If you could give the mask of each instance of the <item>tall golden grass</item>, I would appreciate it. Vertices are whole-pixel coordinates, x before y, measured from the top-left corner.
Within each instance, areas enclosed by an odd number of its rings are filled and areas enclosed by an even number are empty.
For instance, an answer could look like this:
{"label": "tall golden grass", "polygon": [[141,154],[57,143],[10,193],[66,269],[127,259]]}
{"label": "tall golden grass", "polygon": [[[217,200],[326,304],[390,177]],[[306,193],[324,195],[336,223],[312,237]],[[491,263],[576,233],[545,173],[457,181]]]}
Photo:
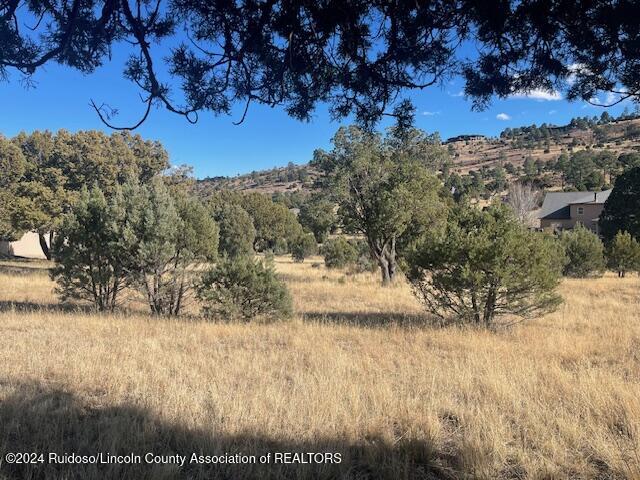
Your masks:
{"label": "tall golden grass", "polygon": [[83,311],[67,311],[59,306],[43,263],[26,271],[23,264],[0,264],[0,452],[116,453],[205,453],[341,452],[341,464],[197,465],[10,465],[0,460],[0,478],[29,478],[333,478],[640,479],[640,281],[637,277],[563,281],[561,292],[566,302],[555,314],[496,332],[427,326],[422,309],[404,283],[382,290],[375,275],[345,275],[308,262],[299,265],[281,258],[276,265],[291,288],[297,314],[292,320],[267,324],[247,324],[154,318],[141,312],[104,315]]}

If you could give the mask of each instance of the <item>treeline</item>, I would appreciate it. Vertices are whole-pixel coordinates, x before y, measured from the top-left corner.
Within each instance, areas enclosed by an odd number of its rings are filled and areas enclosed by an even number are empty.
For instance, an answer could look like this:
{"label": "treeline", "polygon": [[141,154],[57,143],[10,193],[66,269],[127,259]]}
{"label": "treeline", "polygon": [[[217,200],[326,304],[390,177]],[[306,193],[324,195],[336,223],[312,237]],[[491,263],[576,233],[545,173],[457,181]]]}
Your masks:
{"label": "treeline", "polygon": [[[287,228],[301,229],[297,223],[268,199],[264,202],[254,197],[247,201],[254,217],[233,201],[205,205],[190,193],[184,182],[177,182],[170,176],[156,176],[144,183],[135,178],[130,178],[107,194],[96,185],[90,189],[84,187],[69,213],[64,215],[52,243],[52,257],[55,262],[51,275],[63,300],[82,300],[90,302],[100,311],[113,311],[128,299],[123,293],[138,290],[146,301],[152,314],[179,316],[195,296],[199,299],[205,315],[248,318],[260,315],[286,316],[291,313],[291,300],[285,285],[277,278],[271,262],[254,259],[254,247],[260,244],[266,247],[284,235],[291,233]],[[262,225],[254,227],[251,219],[266,216],[278,225],[267,232]]]}
{"label": "treeline", "polygon": [[611,188],[618,176],[627,170],[640,165],[640,152],[631,152],[619,154],[611,150],[587,148],[583,150],[562,152],[558,157],[545,161],[527,156],[522,165],[517,166],[503,159],[499,164],[492,167],[484,166],[477,170],[471,170],[466,176],[444,170],[441,177],[445,185],[456,198],[464,197],[490,199],[493,195],[505,192],[509,184],[515,181],[530,183],[539,189],[545,189],[559,185],[564,191],[596,191]]}
{"label": "treeline", "polygon": [[235,187],[254,188],[261,187],[266,185],[287,184],[296,184],[311,187],[314,181],[316,173],[307,165],[299,165],[289,162],[286,167],[273,168],[268,170],[256,171],[233,177],[207,177],[199,181],[201,190],[217,190]]}
{"label": "treeline", "polygon": [[[427,310],[445,322],[467,322],[490,328],[501,316],[534,317],[553,310],[561,300],[555,290],[562,276],[593,276],[610,267],[621,275],[640,269],[640,225],[637,214],[640,209],[640,168],[635,157],[614,158],[626,167],[619,171],[609,165],[605,175],[616,182],[601,216],[602,239],[582,227],[558,236],[531,230],[526,220],[531,204],[496,201],[483,210],[471,205],[467,195],[457,194],[450,181],[447,150],[435,138],[408,126],[396,126],[384,134],[364,131],[356,127],[341,128],[334,137],[331,151],[316,150],[312,164],[322,175],[318,193],[299,198],[297,216],[281,197],[222,190],[198,198],[188,169],[165,170],[168,158],[160,146],[129,135],[76,134],[83,137],[103,140],[102,148],[88,145],[61,156],[67,134],[44,135],[56,148],[30,151],[24,147],[34,142],[3,139],[0,160],[8,169],[13,158],[22,159],[24,167],[18,176],[0,171],[0,181],[16,194],[11,213],[2,212],[12,234],[18,225],[54,226],[51,256],[56,265],[51,272],[63,300],[86,300],[100,310],[114,310],[128,301],[127,292],[138,291],[154,315],[181,315],[195,299],[206,316],[250,319],[261,316],[282,318],[292,314],[292,300],[269,257],[288,253],[298,262],[320,251],[328,268],[347,268],[356,272],[379,270],[382,285],[389,285],[403,274]],[[14,209],[28,196],[20,195],[35,177],[45,186],[54,185],[43,172],[58,173],[61,209],[30,224],[31,212]],[[576,152],[567,160],[580,166],[590,152]],[[50,198],[44,195],[32,198],[36,205],[47,205]],[[591,159],[599,169],[606,163]]]}
{"label": "treeline", "polygon": [[610,115],[606,110],[599,116],[593,116],[575,117],[570,120],[569,124],[562,126],[551,125],[544,123],[539,126],[535,124],[519,127],[507,128],[500,133],[500,138],[508,140],[517,140],[523,142],[535,142],[546,141],[550,139],[557,141],[564,135],[568,133],[572,130],[585,130],[592,129],[596,130],[598,127],[605,126],[617,121],[631,120],[640,117],[640,110],[636,109],[632,114],[627,107],[617,118]]}
{"label": "treeline", "polygon": [[169,167],[168,155],[160,143],[142,139],[139,135],[132,135],[126,132],[107,135],[98,131],[81,131],[75,134],[61,129],[55,134],[47,132],[22,133],[11,139],[0,136],[0,235],[0,239],[15,240],[27,231],[38,231],[44,252],[49,259],[50,253],[44,238],[45,234],[56,231],[64,214],[68,212],[78,197],[83,186],[96,185],[105,192],[111,192],[128,177],[133,177],[144,183]]}

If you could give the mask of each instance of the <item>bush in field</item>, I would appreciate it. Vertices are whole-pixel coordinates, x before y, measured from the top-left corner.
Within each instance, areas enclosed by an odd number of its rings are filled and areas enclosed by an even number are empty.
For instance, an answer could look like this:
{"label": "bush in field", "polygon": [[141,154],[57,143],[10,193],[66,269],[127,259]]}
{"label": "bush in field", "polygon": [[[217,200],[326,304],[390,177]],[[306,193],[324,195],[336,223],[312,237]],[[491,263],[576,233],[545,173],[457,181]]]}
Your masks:
{"label": "bush in field", "polygon": [[640,244],[627,232],[618,232],[613,239],[607,249],[607,262],[609,268],[617,272],[619,277],[625,277],[626,272],[631,271],[640,271]]}
{"label": "bush in field", "polygon": [[604,247],[602,242],[598,236],[580,224],[579,224],[571,231],[567,231],[563,232],[560,238],[561,243],[564,248],[567,262],[563,271],[563,275],[571,277],[584,278],[592,276],[601,276],[605,269]]}
{"label": "bush in field", "polygon": [[128,271],[129,261],[134,250],[135,240],[130,218],[125,207],[125,197],[120,189],[109,202],[101,190],[94,186],[90,191],[85,188],[81,191],[80,196],[72,211],[63,218],[52,246],[52,255],[57,265],[52,269],[52,278],[57,284],[57,291],[63,300],[76,299],[89,301],[100,311],[115,309],[119,301],[119,295],[129,282]]}
{"label": "bush in field", "polygon": [[540,315],[554,310],[561,300],[554,290],[559,282],[564,261],[562,250],[555,239],[540,233],[527,230],[506,206],[492,207],[485,211],[461,205],[451,211],[444,231],[425,236],[407,255],[407,262],[410,268],[407,275],[414,292],[430,312],[446,321],[456,321],[490,327],[500,315],[514,315],[524,318]]}
{"label": "bush in field", "polygon": [[311,234],[303,234],[293,240],[290,246],[291,253],[292,257],[295,262],[304,262],[304,259],[317,253],[317,245],[314,236]]}
{"label": "bush in field", "polygon": [[372,257],[370,249],[365,240],[359,239],[350,242],[355,248],[357,257],[355,261],[351,266],[350,270],[353,273],[375,272],[379,267],[377,261]]}
{"label": "bush in field", "polygon": [[324,261],[327,268],[344,268],[356,261],[358,257],[358,252],[355,246],[344,237],[339,236],[328,240],[323,244],[321,253],[324,257]]}
{"label": "bush in field", "polygon": [[117,306],[120,292],[127,286],[136,287],[144,294],[152,313],[178,315],[193,286],[193,265],[215,259],[218,242],[218,228],[203,205],[180,188],[170,191],[159,176],[147,185],[139,185],[136,179],[115,188],[114,193],[107,199],[102,191],[96,187],[90,191],[83,190],[72,212],[65,217],[53,243],[53,257],[57,264],[53,271],[53,277],[58,284],[58,290],[64,299],[74,298],[92,301],[99,310],[112,310]]}
{"label": "bush in field", "polygon": [[233,259],[224,258],[211,269],[204,274],[197,288],[197,296],[203,304],[204,314],[209,317],[215,317],[238,318],[248,320],[257,317],[277,318],[290,316],[292,312],[292,301],[286,285],[277,276],[272,263],[268,261],[263,261],[246,256]]}
{"label": "bush in field", "polygon": [[231,258],[253,254],[253,244],[256,236],[256,232],[251,217],[240,205],[232,203],[222,203],[214,214],[214,218],[219,226],[220,232],[219,249],[220,253]]}

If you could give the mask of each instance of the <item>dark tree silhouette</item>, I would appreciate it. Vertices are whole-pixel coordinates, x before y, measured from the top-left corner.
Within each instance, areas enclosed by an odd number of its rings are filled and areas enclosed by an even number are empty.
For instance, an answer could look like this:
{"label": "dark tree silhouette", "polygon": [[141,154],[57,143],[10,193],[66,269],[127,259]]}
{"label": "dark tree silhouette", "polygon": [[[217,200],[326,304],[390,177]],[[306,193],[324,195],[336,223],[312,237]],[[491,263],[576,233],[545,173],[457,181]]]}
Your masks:
{"label": "dark tree silhouette", "polygon": [[606,242],[612,241],[618,232],[627,232],[636,239],[640,239],[640,166],[628,170],[621,175],[617,177],[612,191],[605,203],[600,218],[600,232]]}
{"label": "dark tree silhouette", "polygon": [[[487,2],[475,0],[339,0],[310,1],[304,0],[105,0],[48,0],[42,1],[0,0],[0,77],[15,69],[28,77],[52,61],[88,73],[109,60],[113,44],[129,45],[130,55],[123,74],[140,88],[145,106],[140,120],[127,128],[135,128],[145,120],[155,104],[197,122],[198,112],[229,113],[233,103],[244,103],[243,121],[251,102],[284,107],[292,117],[308,120],[317,102],[327,102],[336,118],[354,114],[362,124],[371,125],[385,115],[405,89],[421,89],[442,82],[453,74],[462,74],[466,80],[465,93],[477,108],[485,107],[493,95],[501,97],[534,89],[565,89],[569,98],[591,101],[600,90],[620,93],[615,102],[640,96],[639,3],[633,0],[592,1],[588,0],[532,0]],[[116,128],[111,118],[116,109],[91,101],[104,123]],[[171,47],[169,56],[158,53],[163,44]],[[169,86],[180,84],[181,95]]]}

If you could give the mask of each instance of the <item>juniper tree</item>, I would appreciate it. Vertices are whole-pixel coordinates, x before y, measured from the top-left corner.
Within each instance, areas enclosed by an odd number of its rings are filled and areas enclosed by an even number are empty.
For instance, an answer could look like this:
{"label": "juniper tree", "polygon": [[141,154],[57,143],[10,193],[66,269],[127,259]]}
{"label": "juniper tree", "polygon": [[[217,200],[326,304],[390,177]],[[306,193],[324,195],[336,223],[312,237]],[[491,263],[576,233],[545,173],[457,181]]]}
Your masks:
{"label": "juniper tree", "polygon": [[335,204],[323,195],[319,194],[314,194],[306,201],[301,205],[298,220],[302,226],[313,234],[317,243],[321,243],[325,241],[329,233],[333,230],[336,225],[337,220],[335,212]]}
{"label": "juniper tree", "polygon": [[293,240],[290,245],[290,249],[292,257],[295,262],[304,262],[304,259],[310,256],[315,254],[317,251],[317,244],[315,238],[312,234],[302,234]]}
{"label": "juniper tree", "polygon": [[565,250],[566,258],[566,262],[563,273],[567,276],[574,277],[583,278],[591,276],[600,276],[605,270],[604,247],[602,242],[599,237],[581,224],[577,224],[573,230],[561,232],[560,240]]}
{"label": "juniper tree", "polygon": [[640,165],[628,170],[617,177],[612,191],[605,203],[600,218],[599,224],[601,233],[606,241],[611,241],[619,231],[625,231],[635,238],[640,238]]}
{"label": "juniper tree", "polygon": [[347,240],[344,236],[337,236],[326,241],[322,246],[321,253],[324,258],[324,262],[327,268],[344,268],[357,261],[358,253],[355,245]]}
{"label": "juniper tree", "polygon": [[127,198],[120,188],[109,201],[98,187],[94,186],[91,190],[83,189],[71,212],[65,215],[52,245],[52,256],[56,264],[51,274],[57,285],[57,291],[63,300],[76,299],[89,301],[100,311],[113,310],[118,306],[121,292],[130,284],[129,270],[131,257],[136,245],[134,212],[126,206]]}
{"label": "juniper tree", "polygon": [[564,261],[562,250],[553,238],[544,234],[530,231],[518,221],[506,206],[493,206],[484,211],[465,205],[457,205],[451,211],[445,228],[423,237],[406,257],[410,267],[407,275],[415,294],[425,305],[428,311],[445,321],[469,323],[486,327],[492,326],[498,317],[508,315],[529,318],[553,311],[561,299],[554,291],[559,282]]}
{"label": "juniper tree", "polygon": [[26,162],[20,149],[14,145],[11,141],[0,135],[0,240],[17,240],[23,232],[22,226],[16,220],[16,216],[19,212],[22,206],[17,205],[16,194],[16,189],[26,170]]}
{"label": "juniper tree", "polygon": [[221,254],[233,258],[246,255],[252,255],[254,251],[253,249],[256,233],[251,217],[239,204],[230,203],[224,202],[214,209],[213,217],[217,223],[220,231],[219,250]]}
{"label": "juniper tree", "polygon": [[249,320],[256,317],[281,318],[289,317],[292,312],[292,300],[285,283],[279,279],[271,262],[246,256],[242,256],[234,259],[223,258],[214,265],[209,271],[205,272],[198,284],[198,297],[203,305],[204,316]]}
{"label": "juniper tree", "polygon": [[299,236],[302,232],[302,228],[295,215],[284,204],[275,202],[266,195],[258,193],[251,193],[240,196],[240,204],[250,215],[256,231],[256,235],[254,241],[254,250],[259,251],[274,250],[277,244],[286,244]]}
{"label": "juniper tree", "polygon": [[625,277],[627,271],[640,271],[640,243],[627,232],[618,232],[610,243],[607,249],[607,264],[609,268],[617,272],[619,277]]}
{"label": "juniper tree", "polygon": [[147,186],[140,188],[142,210],[137,231],[138,239],[137,252],[133,258],[132,272],[135,276],[139,287],[146,297],[151,312],[157,314],[178,315],[183,307],[187,295],[192,289],[194,277],[192,268],[198,264],[213,260],[217,256],[218,238],[218,228],[206,209],[199,201],[183,193],[172,196],[161,178],[157,177]]}
{"label": "juniper tree", "polygon": [[380,135],[364,131],[356,127],[340,128],[333,139],[333,148],[329,153],[319,150],[314,153],[314,164],[326,173],[328,186],[338,204],[338,217],[345,232],[364,235],[373,257],[379,264],[383,285],[389,284],[394,278],[398,268],[398,247],[409,242],[411,237],[417,236],[438,221],[444,211],[443,204],[439,197],[440,183],[432,172],[438,167],[436,163],[443,158],[442,148],[420,132],[412,130],[410,135],[402,137],[393,133],[384,140]]}
{"label": "juniper tree", "polygon": [[[145,182],[168,166],[168,156],[163,147],[157,142],[143,140],[140,136],[122,132],[107,135],[98,131],[81,131],[72,133],[61,129],[55,135],[49,132],[20,133],[10,141],[22,152],[24,167],[19,177],[13,169],[0,169],[0,184],[10,178],[15,184],[12,195],[17,206],[12,220],[13,230],[30,230],[38,232],[43,253],[49,258],[50,254],[45,236],[48,232],[53,238],[64,213],[69,210],[82,187],[96,185],[108,196],[112,195],[116,186],[122,184],[129,178],[136,178],[141,182]],[[22,162],[11,161],[16,166]]]}

